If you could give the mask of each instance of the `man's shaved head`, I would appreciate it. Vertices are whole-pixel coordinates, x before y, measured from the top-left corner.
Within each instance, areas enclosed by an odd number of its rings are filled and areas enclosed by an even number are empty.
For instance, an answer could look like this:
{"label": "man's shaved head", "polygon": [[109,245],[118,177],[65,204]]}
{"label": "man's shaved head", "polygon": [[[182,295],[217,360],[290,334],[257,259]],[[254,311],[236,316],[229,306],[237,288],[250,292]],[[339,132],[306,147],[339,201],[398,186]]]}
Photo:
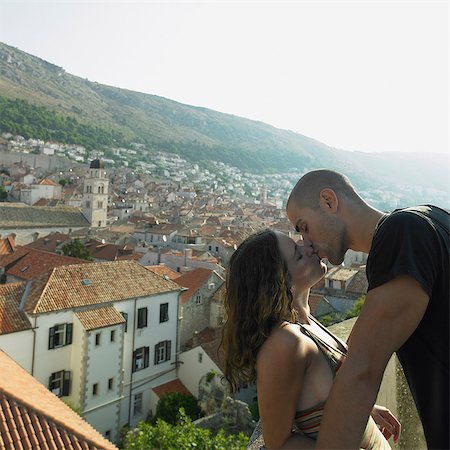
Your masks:
{"label": "man's shaved head", "polygon": [[292,201],[303,208],[309,208],[316,211],[319,207],[319,199],[321,191],[326,188],[330,188],[338,195],[343,195],[349,200],[360,202],[361,200],[348,178],[344,175],[332,170],[324,169],[320,169],[309,172],[302,176],[293,189],[288,199],[287,208]]}

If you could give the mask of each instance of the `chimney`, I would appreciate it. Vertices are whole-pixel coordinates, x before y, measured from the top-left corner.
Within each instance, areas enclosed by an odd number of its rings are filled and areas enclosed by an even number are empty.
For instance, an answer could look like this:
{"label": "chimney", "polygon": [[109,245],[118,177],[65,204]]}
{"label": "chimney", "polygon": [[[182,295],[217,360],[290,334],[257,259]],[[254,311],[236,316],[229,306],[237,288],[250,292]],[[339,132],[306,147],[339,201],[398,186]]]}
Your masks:
{"label": "chimney", "polygon": [[193,334],[192,343],[192,348],[198,347],[200,344],[199,338],[199,334],[197,330],[195,330]]}

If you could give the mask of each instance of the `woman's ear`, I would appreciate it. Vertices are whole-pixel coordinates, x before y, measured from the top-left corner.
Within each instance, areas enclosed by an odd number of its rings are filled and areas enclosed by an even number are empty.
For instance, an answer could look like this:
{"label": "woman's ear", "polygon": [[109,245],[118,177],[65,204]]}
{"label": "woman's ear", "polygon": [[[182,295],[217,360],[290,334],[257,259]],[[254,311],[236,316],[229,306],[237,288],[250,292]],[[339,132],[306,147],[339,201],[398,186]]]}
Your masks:
{"label": "woman's ear", "polygon": [[324,211],[332,213],[336,213],[338,208],[338,204],[339,202],[336,194],[333,189],[328,188],[324,188],[320,193],[319,202],[321,207]]}

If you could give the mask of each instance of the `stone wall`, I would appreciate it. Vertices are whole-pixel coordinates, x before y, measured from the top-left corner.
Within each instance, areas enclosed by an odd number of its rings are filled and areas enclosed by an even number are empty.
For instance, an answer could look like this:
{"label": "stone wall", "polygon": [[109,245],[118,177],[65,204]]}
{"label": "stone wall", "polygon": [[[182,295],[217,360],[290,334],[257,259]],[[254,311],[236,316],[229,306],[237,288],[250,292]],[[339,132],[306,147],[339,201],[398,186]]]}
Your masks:
{"label": "stone wall", "polygon": [[[390,360],[386,368],[377,398],[376,403],[386,407],[397,417],[401,424],[402,430],[400,438],[396,445],[391,438],[389,442],[393,450],[418,450],[426,448],[426,444],[421,423],[406,380],[399,362],[395,354]],[[345,342],[346,341],[357,318],[353,318],[330,326],[329,330]]]}

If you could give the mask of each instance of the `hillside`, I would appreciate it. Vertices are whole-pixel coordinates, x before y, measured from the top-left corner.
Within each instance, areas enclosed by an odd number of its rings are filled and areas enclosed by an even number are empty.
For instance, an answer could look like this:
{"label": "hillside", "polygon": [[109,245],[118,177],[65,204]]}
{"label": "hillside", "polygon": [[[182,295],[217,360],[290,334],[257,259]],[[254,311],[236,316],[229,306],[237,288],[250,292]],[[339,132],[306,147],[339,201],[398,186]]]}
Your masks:
{"label": "hillside", "polygon": [[[161,97],[103,85],[66,73],[62,68],[0,42],[0,125],[3,131],[9,131],[78,144],[91,148],[113,145],[126,145],[132,142],[144,143],[149,151],[161,150],[176,153],[194,161],[209,159],[225,162],[248,171],[280,172],[285,170],[326,167],[344,171],[358,187],[388,187],[396,189],[400,186],[409,185],[442,190],[448,189],[448,157],[442,154],[423,155],[350,152],[333,148],[301,134],[279,129],[267,124],[203,108],[186,105]],[[140,156],[145,160],[145,153]]]}

